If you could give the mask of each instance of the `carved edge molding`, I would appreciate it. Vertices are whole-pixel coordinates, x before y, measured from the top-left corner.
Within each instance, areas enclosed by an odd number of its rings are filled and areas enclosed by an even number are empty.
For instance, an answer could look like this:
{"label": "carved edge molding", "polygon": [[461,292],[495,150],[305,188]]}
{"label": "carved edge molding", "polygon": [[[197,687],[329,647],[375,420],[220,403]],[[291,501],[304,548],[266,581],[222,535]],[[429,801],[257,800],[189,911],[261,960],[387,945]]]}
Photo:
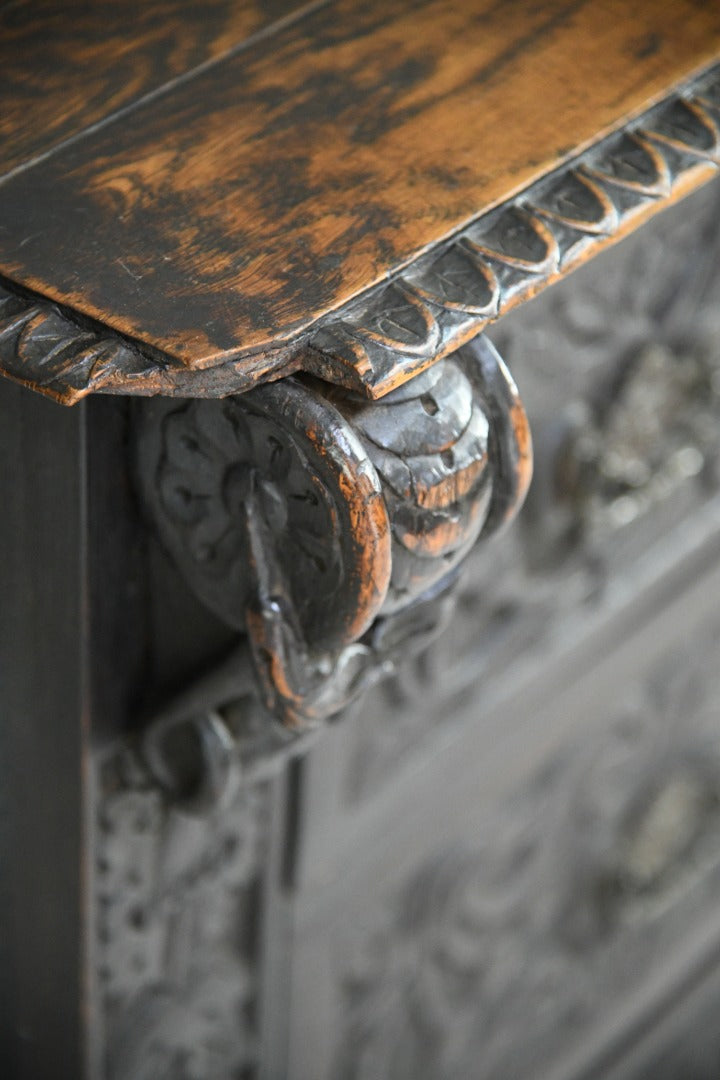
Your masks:
{"label": "carved edge molding", "polygon": [[371,291],[314,334],[310,344],[317,354],[303,367],[377,398],[455,349],[513,307],[531,297],[628,232],[646,218],[717,173],[720,158],[720,64],[701,77],[550,176],[535,183],[511,201],[478,218],[452,239],[418,259],[389,283]]}
{"label": "carved edge molding", "polygon": [[625,234],[650,215],[717,174],[720,163],[720,63],[623,128],[495,210],[478,217],[461,232],[413,262],[399,274],[318,323],[314,332],[302,335],[271,354],[246,355],[200,371],[191,370],[102,327],[85,322],[47,300],[0,283],[0,367],[8,377],[69,405],[93,392],[218,398],[302,370],[377,399],[463,344],[514,306],[534,295]]}
{"label": "carved edge molding", "polygon": [[74,313],[6,282],[0,284],[0,372],[10,379],[70,406],[91,393],[127,394],[140,396],[219,397],[249,389],[254,385],[289,373],[299,365],[280,366],[277,359],[244,358],[201,373],[175,365],[170,358],[146,348],[104,327],[82,320]]}

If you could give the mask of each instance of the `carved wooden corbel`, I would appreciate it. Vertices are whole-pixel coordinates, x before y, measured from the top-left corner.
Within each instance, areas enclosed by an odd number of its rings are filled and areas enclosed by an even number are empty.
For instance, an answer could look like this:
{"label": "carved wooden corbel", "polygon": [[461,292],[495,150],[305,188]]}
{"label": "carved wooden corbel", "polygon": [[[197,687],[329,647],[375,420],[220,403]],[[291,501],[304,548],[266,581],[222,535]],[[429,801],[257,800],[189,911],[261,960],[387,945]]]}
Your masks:
{"label": "carved wooden corbel", "polygon": [[423,648],[448,620],[458,567],[477,539],[508,523],[522,503],[531,477],[531,448],[527,418],[510,375],[492,344],[482,337],[375,403],[315,380],[289,378],[224,400],[156,401],[147,407],[139,440],[145,503],[164,546],[199,599],[242,637],[236,653],[157,716],[149,741],[157,751],[163,730],[256,689],[269,712],[290,729],[300,729],[332,717],[407,656]]}

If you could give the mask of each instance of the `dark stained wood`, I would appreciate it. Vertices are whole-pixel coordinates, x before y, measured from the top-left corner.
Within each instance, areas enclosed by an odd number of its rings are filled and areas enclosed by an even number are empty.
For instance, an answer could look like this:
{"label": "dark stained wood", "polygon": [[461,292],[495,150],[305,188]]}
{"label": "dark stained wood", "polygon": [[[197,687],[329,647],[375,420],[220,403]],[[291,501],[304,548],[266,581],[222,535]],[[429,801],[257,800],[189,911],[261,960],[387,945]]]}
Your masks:
{"label": "dark stained wood", "polygon": [[90,707],[87,678],[86,493],[84,464],[86,409],[60,410],[52,403],[4,381],[0,388],[0,487],[4,509],[0,521],[0,585],[3,612],[0,621],[0,714],[2,725],[2,804],[7,820],[1,824],[3,979],[10,982],[9,1007],[0,1020],[0,1067],[5,1077],[39,1080],[84,1076],[89,1032],[86,899],[90,870],[88,863],[88,771]]}
{"label": "dark stained wood", "polygon": [[217,58],[254,33],[304,5],[298,0],[171,0],[119,2],[115,0],[82,0],[68,4],[52,0],[24,1],[0,6],[0,67],[2,83],[2,108],[0,112],[0,173],[7,172],[93,124],[209,60]]}
{"label": "dark stained wood", "polygon": [[378,0],[363,4],[342,0],[321,8],[61,150],[0,187],[0,270],[14,279],[194,366],[212,365],[239,353],[275,346],[548,171],[709,63],[720,53],[720,6],[688,0],[641,0],[620,6],[612,0],[520,0],[512,5],[484,0]]}

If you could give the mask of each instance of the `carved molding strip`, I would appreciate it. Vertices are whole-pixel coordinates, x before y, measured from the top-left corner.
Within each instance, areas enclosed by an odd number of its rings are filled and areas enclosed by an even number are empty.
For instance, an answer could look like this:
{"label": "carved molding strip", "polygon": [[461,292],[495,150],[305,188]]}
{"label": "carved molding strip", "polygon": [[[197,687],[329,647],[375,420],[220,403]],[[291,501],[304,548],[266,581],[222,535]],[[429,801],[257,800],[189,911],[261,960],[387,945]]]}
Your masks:
{"label": "carved molding strip", "polygon": [[243,356],[200,371],[185,368],[112,332],[81,322],[49,301],[16,292],[10,284],[0,285],[0,368],[9,377],[70,405],[92,392],[219,398],[301,369],[374,398],[380,397],[460,346],[514,306],[532,296],[629,231],[657,209],[677,199],[717,173],[720,162],[720,64],[636,120],[502,206],[474,220],[466,229],[419,259],[387,283],[373,289],[275,353]]}
{"label": "carved molding strip", "polygon": [[219,397],[249,389],[254,385],[298,368],[297,364],[284,370],[275,357],[271,363],[265,358],[244,358],[204,372],[197,372],[173,364],[172,359],[150,351],[106,328],[81,322],[73,313],[40,297],[18,290],[8,284],[0,284],[0,371],[13,380],[70,406],[91,393],[118,393],[142,396]]}
{"label": "carved molding strip", "polygon": [[312,339],[312,348],[319,351],[314,360],[303,360],[304,367],[376,398],[453,350],[523,300],[533,296],[605,246],[623,236],[658,207],[679,198],[691,188],[719,171],[720,155],[720,65],[610,138],[604,140],[555,174],[534,184],[511,202],[479,218],[449,242],[419,259],[390,283],[369,293],[338,319],[325,325]]}

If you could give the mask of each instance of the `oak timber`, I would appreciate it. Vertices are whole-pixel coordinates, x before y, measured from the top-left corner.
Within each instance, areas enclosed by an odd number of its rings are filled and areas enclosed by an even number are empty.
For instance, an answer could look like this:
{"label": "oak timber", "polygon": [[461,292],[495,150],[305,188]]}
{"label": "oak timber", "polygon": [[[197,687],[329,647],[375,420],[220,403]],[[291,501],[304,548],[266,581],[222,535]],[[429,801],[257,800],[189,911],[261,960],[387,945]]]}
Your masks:
{"label": "oak timber", "polygon": [[720,6],[689,1],[619,3],[608,0],[519,0],[513,5],[482,0],[340,0],[321,4],[100,125],[0,183],[0,273],[193,369],[205,369],[238,357],[275,351],[335,310],[639,113],[720,55]]}
{"label": "oak timber", "polygon": [[247,38],[304,5],[297,0],[162,0],[119,3],[115,0],[74,0],[70,6],[53,0],[25,0],[0,6],[0,64],[3,108],[0,112],[0,173],[5,173],[42,154],[168,83],[225,54]]}

